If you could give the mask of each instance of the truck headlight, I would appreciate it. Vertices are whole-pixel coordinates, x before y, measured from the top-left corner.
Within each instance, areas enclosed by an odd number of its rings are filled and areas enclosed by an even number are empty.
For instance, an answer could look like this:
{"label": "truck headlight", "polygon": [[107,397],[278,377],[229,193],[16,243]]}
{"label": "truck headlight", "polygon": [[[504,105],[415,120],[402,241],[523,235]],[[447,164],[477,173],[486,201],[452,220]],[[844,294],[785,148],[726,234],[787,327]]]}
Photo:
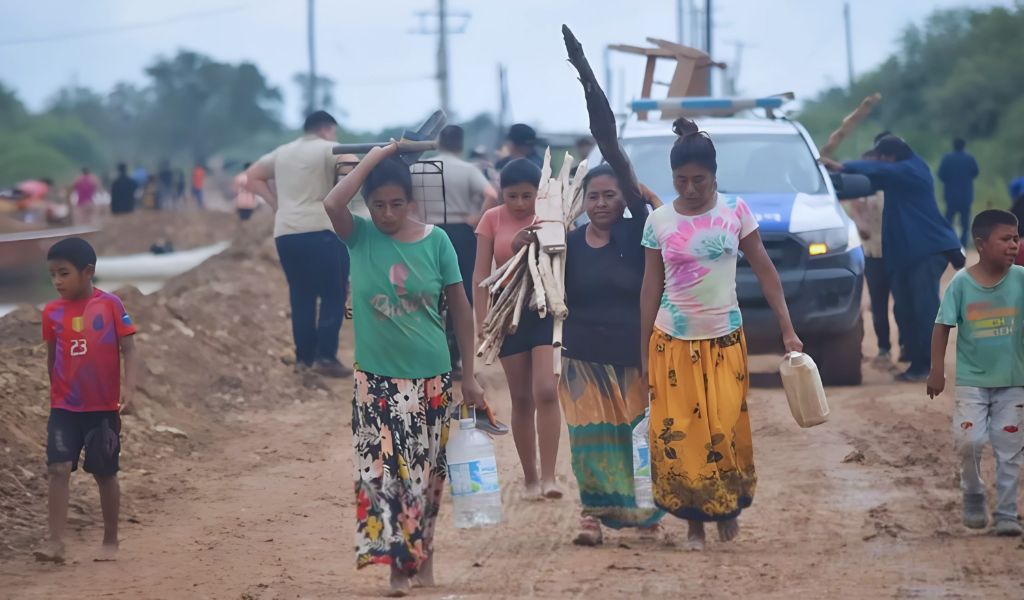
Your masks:
{"label": "truck headlight", "polygon": [[[807,247],[809,256],[819,256],[841,252],[855,246],[851,243],[851,234],[848,227],[842,227],[797,233],[796,235]],[[855,237],[856,245],[860,243],[859,237]],[[856,236],[856,230],[854,229],[852,235]]]}

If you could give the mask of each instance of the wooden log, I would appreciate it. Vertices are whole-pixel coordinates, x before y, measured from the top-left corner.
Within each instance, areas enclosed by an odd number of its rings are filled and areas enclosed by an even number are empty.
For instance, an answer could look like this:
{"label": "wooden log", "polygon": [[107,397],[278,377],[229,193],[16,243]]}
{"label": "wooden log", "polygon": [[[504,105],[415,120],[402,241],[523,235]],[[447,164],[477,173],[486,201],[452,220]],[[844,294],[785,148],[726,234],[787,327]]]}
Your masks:
{"label": "wooden log", "polygon": [[559,349],[563,346],[563,329],[564,319],[555,316],[553,331],[553,337],[552,344],[554,348]]}
{"label": "wooden log", "polygon": [[501,280],[504,274],[514,265],[518,263],[526,253],[528,249],[525,245],[510,259],[504,264],[500,266],[488,277],[479,284],[479,287],[489,287],[495,282]]}
{"label": "wooden log", "polygon": [[561,376],[562,372],[562,347],[556,347],[553,351],[553,371],[556,378]]}
{"label": "wooden log", "polygon": [[[519,280],[513,279],[513,283],[511,283],[503,289],[501,293],[494,302],[485,319],[483,325],[485,330],[491,329],[495,324],[501,322],[497,320],[500,315],[505,312],[509,312],[513,307],[514,298],[518,298],[518,291],[516,288],[516,283],[521,283]],[[522,270],[518,270],[517,274],[522,276]]]}
{"label": "wooden log", "polygon": [[538,261],[539,248],[536,243],[531,243],[530,247],[528,265],[534,291],[534,299],[536,303],[536,309],[541,318],[545,318],[547,314],[546,298],[543,284],[539,270]]}
{"label": "wooden log", "polygon": [[523,308],[527,301],[527,294],[529,287],[527,279],[526,280],[525,276],[519,287],[519,292],[516,301],[512,321],[509,327],[509,335],[516,333],[520,322]]}
{"label": "wooden log", "polygon": [[554,316],[563,318],[567,315],[568,311],[558,285],[555,278],[552,266],[552,255],[545,253],[541,253],[538,262],[538,268],[547,300],[548,309]]}
{"label": "wooden log", "polygon": [[[542,179],[535,205],[538,228],[536,235],[538,241],[543,251],[549,253],[562,251],[565,247],[565,217],[563,209],[563,182],[560,174],[560,179]],[[545,153],[545,161],[542,173],[550,177],[550,147]],[[565,179],[568,180],[568,173],[564,172]],[[571,157],[568,162],[571,168]]]}

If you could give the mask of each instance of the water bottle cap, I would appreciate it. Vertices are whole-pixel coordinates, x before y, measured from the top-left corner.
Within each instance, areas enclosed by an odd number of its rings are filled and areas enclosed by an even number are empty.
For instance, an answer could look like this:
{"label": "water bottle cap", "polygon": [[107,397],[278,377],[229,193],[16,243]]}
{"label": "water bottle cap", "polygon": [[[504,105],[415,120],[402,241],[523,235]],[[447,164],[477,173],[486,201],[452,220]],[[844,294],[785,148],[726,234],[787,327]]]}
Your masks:
{"label": "water bottle cap", "polygon": [[476,418],[470,418],[466,419],[459,419],[459,426],[460,430],[465,430],[474,429],[476,426]]}

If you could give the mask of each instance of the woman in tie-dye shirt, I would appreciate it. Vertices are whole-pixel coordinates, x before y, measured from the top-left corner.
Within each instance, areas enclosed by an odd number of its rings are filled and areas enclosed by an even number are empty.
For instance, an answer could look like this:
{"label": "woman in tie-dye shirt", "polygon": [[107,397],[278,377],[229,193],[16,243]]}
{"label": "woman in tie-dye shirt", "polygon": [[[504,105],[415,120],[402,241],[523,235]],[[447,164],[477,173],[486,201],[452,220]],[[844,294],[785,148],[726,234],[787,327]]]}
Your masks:
{"label": "woman in tie-dye shirt", "polygon": [[735,283],[737,259],[741,251],[760,281],[766,297],[779,322],[786,351],[799,351],[803,347],[793,328],[778,275],[761,242],[756,220],[742,198],[717,193],[715,148],[710,138],[687,119],[677,119],[674,128],[679,137],[669,156],[678,198],[651,213],[647,221],[642,242],[646,249],[645,274],[641,296],[641,358],[651,386],[650,442],[654,496],[658,507],[689,522],[689,546],[701,550],[705,544],[704,522],[716,521],[721,541],[733,540],[739,532],[737,517],[752,502],[756,481],[747,404],[747,358]]}

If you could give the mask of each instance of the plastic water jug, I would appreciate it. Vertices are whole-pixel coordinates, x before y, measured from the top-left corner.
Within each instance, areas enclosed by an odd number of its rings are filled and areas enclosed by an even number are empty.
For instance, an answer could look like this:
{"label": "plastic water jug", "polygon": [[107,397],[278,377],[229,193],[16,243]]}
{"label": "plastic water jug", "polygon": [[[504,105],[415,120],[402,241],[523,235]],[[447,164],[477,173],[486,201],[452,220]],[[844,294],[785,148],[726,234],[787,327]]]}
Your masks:
{"label": "plastic water jug", "polygon": [[809,355],[797,351],[786,354],[780,366],[780,374],[792,415],[800,427],[807,428],[826,422],[830,412],[817,366]]}
{"label": "plastic water jug", "polygon": [[476,428],[476,418],[472,417],[458,420],[458,429],[453,431],[446,447],[450,486],[454,507],[456,528],[469,528],[500,523],[502,519],[502,506],[494,446],[493,442],[489,435]]}
{"label": "plastic water jug", "polygon": [[648,431],[649,433],[649,407],[643,418],[634,428],[632,435],[633,474],[635,503],[637,507],[643,509],[651,509],[655,508],[653,496]]}

